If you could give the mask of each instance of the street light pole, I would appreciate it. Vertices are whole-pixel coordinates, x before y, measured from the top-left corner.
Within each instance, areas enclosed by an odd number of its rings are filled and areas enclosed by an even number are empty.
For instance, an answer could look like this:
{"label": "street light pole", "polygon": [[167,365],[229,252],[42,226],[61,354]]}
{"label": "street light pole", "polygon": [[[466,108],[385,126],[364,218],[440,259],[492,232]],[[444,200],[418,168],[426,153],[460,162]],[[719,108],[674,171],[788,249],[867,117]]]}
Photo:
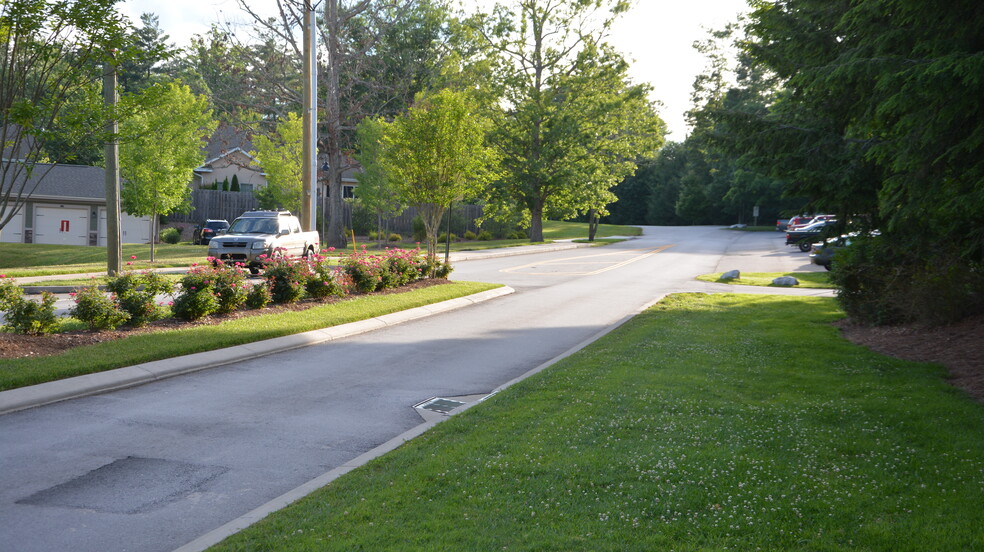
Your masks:
{"label": "street light pole", "polygon": [[310,0],[306,0],[303,31],[304,39],[304,76],[303,99],[303,144],[302,175],[303,201],[301,223],[305,231],[314,231],[316,227],[315,215],[316,211],[317,183],[316,145],[317,141],[317,103],[316,99],[317,83],[317,56],[315,23],[316,21],[314,7]]}

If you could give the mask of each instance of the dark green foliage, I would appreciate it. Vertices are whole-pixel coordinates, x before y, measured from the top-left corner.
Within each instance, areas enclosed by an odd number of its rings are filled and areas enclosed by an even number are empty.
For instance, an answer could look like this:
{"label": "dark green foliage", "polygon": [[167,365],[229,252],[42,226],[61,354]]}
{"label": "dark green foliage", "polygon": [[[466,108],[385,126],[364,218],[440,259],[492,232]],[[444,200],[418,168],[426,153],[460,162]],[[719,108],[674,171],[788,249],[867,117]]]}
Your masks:
{"label": "dark green foliage", "polygon": [[219,308],[219,302],[214,292],[210,287],[200,289],[196,288],[188,288],[176,297],[172,306],[172,311],[175,316],[181,319],[188,320],[198,320],[217,312]]}
{"label": "dark green foliage", "polygon": [[175,244],[179,243],[181,235],[180,231],[177,228],[171,227],[162,230],[160,236],[162,242],[170,244]]}
{"label": "dark green foliage", "polygon": [[227,176],[223,181],[221,185],[221,190],[224,191],[229,191],[229,180]]}
{"label": "dark green foliage", "polygon": [[375,229],[377,218],[373,210],[369,209],[360,201],[357,200],[352,203],[352,228],[357,235],[368,235],[371,231]]}
{"label": "dark green foliage", "polygon": [[489,241],[493,239],[493,236],[491,232],[487,230],[483,230],[478,233],[477,238],[478,240],[483,241]]}
{"label": "dark green foliage", "polygon": [[43,292],[41,302],[36,302],[19,295],[8,304],[5,314],[5,322],[4,329],[11,332],[32,335],[45,335],[51,333],[57,327],[58,323],[55,313],[55,305],[56,297],[48,292]]}
{"label": "dark green foliage", "polygon": [[968,267],[959,257],[959,253],[953,245],[941,244],[929,252],[895,245],[904,237],[890,238],[879,236],[854,241],[850,246],[838,251],[830,276],[832,282],[839,288],[838,301],[847,314],[860,322],[879,325],[918,322],[933,324],[946,324],[984,309],[984,268],[980,265]]}
{"label": "dark green foliage", "polygon": [[469,241],[473,241],[477,239],[477,234],[469,230],[464,233],[464,239]]}
{"label": "dark green foliage", "polygon": [[69,314],[75,318],[85,323],[90,330],[111,330],[125,323],[129,318],[129,314],[121,309],[115,302],[96,286],[94,285],[79,289],[73,296],[76,304],[70,309]]}
{"label": "dark green foliage", "polygon": [[107,281],[107,288],[113,295],[112,299],[119,308],[128,314],[128,325],[136,327],[144,326],[151,321],[159,319],[165,315],[165,310],[155,302],[156,295],[170,293],[173,289],[171,282],[161,274],[150,271],[145,271],[137,273],[127,269],[118,276],[110,277]]}
{"label": "dark green foliage", "polygon": [[240,184],[237,174],[234,174],[231,181],[230,187],[230,191],[238,192],[242,190]]}
{"label": "dark green foliage", "polygon": [[248,292],[245,304],[246,307],[252,309],[260,309],[272,302],[272,295],[269,287],[266,281],[262,281],[251,286]]}
{"label": "dark green foliage", "polygon": [[413,238],[414,242],[419,243],[426,241],[426,229],[422,218],[419,215],[414,217],[412,221],[412,230]]}

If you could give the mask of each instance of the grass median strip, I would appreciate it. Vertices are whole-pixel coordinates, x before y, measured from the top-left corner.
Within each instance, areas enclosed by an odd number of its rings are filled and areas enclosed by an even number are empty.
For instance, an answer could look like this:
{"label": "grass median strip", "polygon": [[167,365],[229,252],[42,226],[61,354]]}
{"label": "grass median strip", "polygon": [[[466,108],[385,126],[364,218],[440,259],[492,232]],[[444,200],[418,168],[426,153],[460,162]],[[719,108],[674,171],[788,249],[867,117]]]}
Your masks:
{"label": "grass median strip", "polygon": [[832,299],[767,296],[680,294],[668,298],[584,350],[431,429],[427,433],[217,545],[213,550],[595,550],[969,550],[979,546],[984,514],[984,407],[947,385],[943,368],[884,357],[843,340],[831,323],[842,316]]}
{"label": "grass median strip", "polygon": [[358,321],[464,296],[499,287],[495,284],[468,282],[452,282],[448,284],[428,287],[400,293],[361,296],[300,311],[293,311],[235,319],[209,326],[198,326],[140,334],[73,349],[65,353],[51,356],[14,359],[0,359],[0,391],[162,359],[237,345]]}
{"label": "grass median strip", "polygon": [[776,278],[786,276],[795,277],[800,283],[794,287],[802,288],[833,288],[827,272],[800,272],[748,273],[742,272],[739,279],[723,281],[719,280],[723,273],[719,272],[697,276],[698,280],[707,282],[740,285],[775,287],[771,282]]}

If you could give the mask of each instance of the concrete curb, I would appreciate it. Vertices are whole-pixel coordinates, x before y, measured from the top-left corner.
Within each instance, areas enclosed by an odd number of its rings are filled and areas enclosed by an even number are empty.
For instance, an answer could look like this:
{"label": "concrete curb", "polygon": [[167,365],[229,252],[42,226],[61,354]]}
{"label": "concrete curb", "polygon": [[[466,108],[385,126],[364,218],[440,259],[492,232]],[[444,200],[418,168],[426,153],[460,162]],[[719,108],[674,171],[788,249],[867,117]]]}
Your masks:
{"label": "concrete curb", "polygon": [[0,392],[0,415],[34,407],[138,385],[178,375],[260,357],[279,352],[322,343],[351,336],[472,305],[513,293],[514,289],[504,286],[492,290],[360,321],[241,345],[157,361]]}
{"label": "concrete curb", "polygon": [[633,312],[563,352],[508,382],[499,386],[478,400],[472,401],[456,409],[449,414],[429,419],[397,436],[351,460],[287,492],[174,550],[173,552],[201,552],[256,523],[269,515],[290,505],[333,482],[340,477],[361,466],[396,449],[405,443],[421,435],[449,417],[460,413],[507,388],[540,372],[581,350],[610,333],[664,298],[665,293],[638,308]]}

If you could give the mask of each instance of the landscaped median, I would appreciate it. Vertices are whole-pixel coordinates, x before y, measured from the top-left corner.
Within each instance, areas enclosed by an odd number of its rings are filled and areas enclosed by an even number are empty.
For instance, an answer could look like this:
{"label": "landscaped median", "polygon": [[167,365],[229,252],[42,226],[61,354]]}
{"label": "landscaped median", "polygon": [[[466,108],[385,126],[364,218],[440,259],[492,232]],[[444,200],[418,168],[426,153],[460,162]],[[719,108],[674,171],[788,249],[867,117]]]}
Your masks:
{"label": "landscaped median", "polygon": [[187,327],[139,334],[76,348],[58,355],[0,360],[0,390],[11,389],[163,359],[239,345],[373,318],[388,314],[475,294],[502,286],[475,282],[449,282],[444,284],[397,293],[355,296],[343,301],[314,306],[306,310],[289,310],[275,314],[265,314],[228,320],[214,325]]}
{"label": "landscaped median", "polygon": [[580,352],[456,415],[411,441],[213,547],[217,550],[740,550],[968,550],[979,547],[984,514],[984,407],[950,386],[939,366],[902,361],[873,353],[841,338],[832,323],[843,316],[832,299],[764,295],[684,294],[669,297]]}

